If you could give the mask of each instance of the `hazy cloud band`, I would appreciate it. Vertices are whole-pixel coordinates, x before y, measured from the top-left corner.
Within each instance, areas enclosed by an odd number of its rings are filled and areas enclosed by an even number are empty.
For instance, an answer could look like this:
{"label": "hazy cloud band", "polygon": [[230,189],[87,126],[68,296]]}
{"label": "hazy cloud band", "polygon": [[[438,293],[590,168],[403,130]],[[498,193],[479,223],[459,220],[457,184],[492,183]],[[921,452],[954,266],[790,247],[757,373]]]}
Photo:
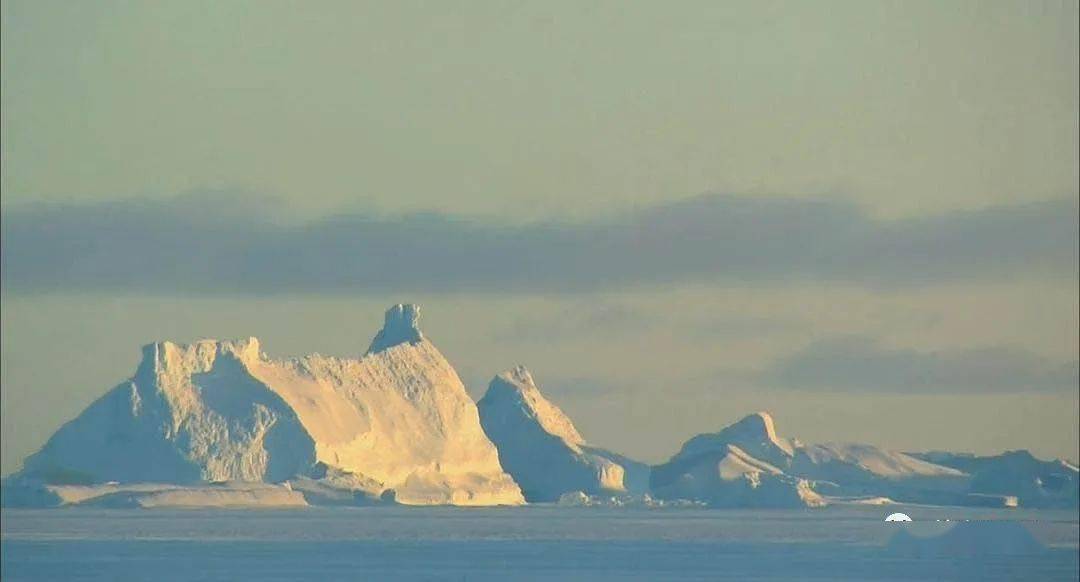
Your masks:
{"label": "hazy cloud band", "polygon": [[652,207],[605,221],[505,225],[436,214],[418,214],[395,217],[347,214],[295,225],[270,219],[257,202],[243,203],[210,194],[182,196],[165,202],[128,201],[88,205],[22,206],[4,210],[2,222],[2,271],[6,292],[105,291],[259,294],[302,292],[336,293],[474,291],[510,292],[533,291],[572,292],[674,282],[771,282],[801,280],[840,281],[875,286],[926,285],[1030,276],[1077,277],[1078,205],[1074,198],[891,221],[874,220],[853,204],[840,201],[712,195]]}

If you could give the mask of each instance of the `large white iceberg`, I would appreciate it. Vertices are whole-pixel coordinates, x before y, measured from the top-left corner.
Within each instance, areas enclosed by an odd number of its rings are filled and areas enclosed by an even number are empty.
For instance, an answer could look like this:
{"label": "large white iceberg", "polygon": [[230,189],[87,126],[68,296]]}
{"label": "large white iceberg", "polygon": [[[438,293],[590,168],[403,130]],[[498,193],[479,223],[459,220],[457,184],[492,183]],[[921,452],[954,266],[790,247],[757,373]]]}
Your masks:
{"label": "large white iceberg", "polygon": [[481,428],[476,407],[453,368],[417,327],[418,308],[398,304],[386,313],[386,323],[364,357],[338,358],[315,355],[283,360],[268,359],[255,338],[238,341],[203,340],[185,346],[164,341],[146,346],[137,372],[55,433],[40,451],[26,460],[23,471],[8,483],[60,483],[149,482],[189,484],[218,481],[280,482],[299,477],[301,482],[333,476],[332,487],[344,486],[364,495],[409,504],[491,505],[524,503],[521,490],[500,465],[496,449]]}

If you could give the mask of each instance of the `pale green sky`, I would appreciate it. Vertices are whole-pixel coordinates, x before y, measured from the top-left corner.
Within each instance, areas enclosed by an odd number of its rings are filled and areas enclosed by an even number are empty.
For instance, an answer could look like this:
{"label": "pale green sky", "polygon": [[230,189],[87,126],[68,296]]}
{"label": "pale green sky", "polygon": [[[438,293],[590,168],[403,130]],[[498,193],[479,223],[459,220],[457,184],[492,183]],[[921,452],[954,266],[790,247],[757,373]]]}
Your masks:
{"label": "pale green sky", "polygon": [[[423,302],[425,326],[479,396],[488,377],[515,363],[525,363],[590,440],[648,460],[662,460],[693,433],[711,431],[755,409],[772,409],[782,433],[808,440],[860,440],[898,448],[1031,449],[1040,455],[1078,458],[1078,395],[1059,386],[1075,374],[1078,315],[1074,221],[1044,216],[1058,208],[1076,214],[1079,127],[1077,2],[199,2],[78,2],[5,0],[2,5],[2,173],[5,274],[2,320],[2,473],[10,472],[62,422],[134,371],[139,345],[153,340],[258,335],[270,354],[358,354],[374,334],[384,306],[407,299]],[[607,236],[603,221],[638,210],[647,224],[666,224],[666,205],[704,193],[735,194],[751,218],[739,244],[799,241],[803,200],[822,202],[820,239],[853,207],[862,211],[850,239],[873,248],[941,250],[934,272],[912,273],[909,255],[863,256],[851,273],[815,255],[801,277],[784,278],[775,251],[760,251],[773,270],[708,262],[710,238],[685,271],[665,282],[656,271],[611,268],[622,279],[601,286],[570,273],[546,290],[528,290],[529,275],[477,292],[465,279],[440,290],[402,264],[393,286],[298,287],[281,297],[213,284],[215,273],[198,265],[249,232],[319,251],[317,235],[296,238],[263,227],[220,234],[270,206],[286,218],[361,216],[360,225],[416,210],[469,218],[481,225],[530,224],[546,219],[588,225],[583,236]],[[75,224],[80,235],[129,247],[154,246],[107,219],[132,201],[160,201],[133,214],[153,232],[182,218],[209,232],[190,266],[200,282],[171,294],[147,279],[121,293],[77,268],[86,264],[123,270],[129,255],[71,259],[50,225]],[[941,382],[941,394],[910,394],[846,373],[828,350],[854,339],[867,347],[881,375],[907,370]],[[820,361],[814,386],[786,385],[776,371],[813,356]],[[451,224],[404,220],[436,241],[443,230],[483,250],[488,231],[461,233]],[[561,234],[523,230],[521,248],[544,258]],[[976,369],[991,360],[1017,389],[982,385]],[[58,203],[45,218],[21,209],[41,201]],[[706,199],[688,206],[709,213],[725,209]],[[1008,239],[1010,214],[1020,215],[1021,234]],[[661,252],[665,240],[625,252]],[[497,279],[502,271],[476,266],[477,274]],[[746,200],[778,200],[763,210]]]}
{"label": "pale green sky", "polygon": [[1077,181],[1077,2],[322,2],[72,2],[11,0],[3,7],[3,187],[5,201],[165,196],[204,186],[242,187],[286,197],[303,210],[356,206],[389,210],[420,209],[521,218],[552,214],[578,215],[711,191],[849,196],[878,212],[908,214],[1073,194]]}

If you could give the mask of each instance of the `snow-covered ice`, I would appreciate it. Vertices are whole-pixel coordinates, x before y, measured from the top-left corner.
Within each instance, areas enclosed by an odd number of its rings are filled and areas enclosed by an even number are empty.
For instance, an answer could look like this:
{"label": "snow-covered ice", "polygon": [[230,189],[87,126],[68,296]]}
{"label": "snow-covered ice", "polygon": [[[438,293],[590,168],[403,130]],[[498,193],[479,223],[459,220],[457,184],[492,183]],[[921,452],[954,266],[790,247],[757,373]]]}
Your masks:
{"label": "snow-covered ice", "polygon": [[804,479],[786,474],[782,468],[789,465],[794,454],[791,443],[777,437],[772,417],[767,413],[762,412],[750,415],[717,433],[702,435],[690,439],[668,463],[654,468],[651,477],[651,491],[661,499],[698,498],[718,507],[819,507],[825,504],[824,499],[812,489],[809,482]]}
{"label": "snow-covered ice", "polygon": [[1022,451],[987,457],[946,453],[906,453],[860,443],[807,444],[779,436],[771,414],[761,412],[749,415],[715,433],[702,434],[689,439],[669,461],[651,468],[651,492],[660,499],[697,498],[722,507],[764,507],[821,506],[829,503],[854,504],[901,502],[992,507],[1077,507],[1079,477],[1076,468],[1062,461],[1041,461]]}
{"label": "snow-covered ice", "polygon": [[1027,450],[1015,450],[996,455],[984,456],[939,451],[924,453],[910,453],[914,457],[958,470],[971,475],[971,491],[974,496],[982,495],[1003,498],[1005,502],[1024,507],[1076,507],[1080,491],[1080,470],[1073,464],[1061,459],[1044,461],[1036,458]]}

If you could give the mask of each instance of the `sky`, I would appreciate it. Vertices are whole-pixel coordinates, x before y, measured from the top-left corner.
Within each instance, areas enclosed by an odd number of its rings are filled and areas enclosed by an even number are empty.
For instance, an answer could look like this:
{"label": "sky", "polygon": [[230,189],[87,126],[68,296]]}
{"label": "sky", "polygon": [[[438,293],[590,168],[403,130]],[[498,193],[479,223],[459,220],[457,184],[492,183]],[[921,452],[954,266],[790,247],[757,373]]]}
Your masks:
{"label": "sky", "polygon": [[2,473],[10,473],[60,425],[133,372],[143,343],[257,335],[269,355],[360,355],[378,329],[386,306],[407,300],[423,304],[422,325],[478,398],[494,374],[522,362],[591,442],[649,461],[666,460],[689,435],[716,430],[752,411],[771,410],[780,433],[807,441],[862,441],[902,450],[943,448],[988,453],[1025,447],[1044,457],[1079,457],[1078,383],[1078,18],[1076,2],[320,2],[71,2],[9,0],[0,5],[2,248]]}

